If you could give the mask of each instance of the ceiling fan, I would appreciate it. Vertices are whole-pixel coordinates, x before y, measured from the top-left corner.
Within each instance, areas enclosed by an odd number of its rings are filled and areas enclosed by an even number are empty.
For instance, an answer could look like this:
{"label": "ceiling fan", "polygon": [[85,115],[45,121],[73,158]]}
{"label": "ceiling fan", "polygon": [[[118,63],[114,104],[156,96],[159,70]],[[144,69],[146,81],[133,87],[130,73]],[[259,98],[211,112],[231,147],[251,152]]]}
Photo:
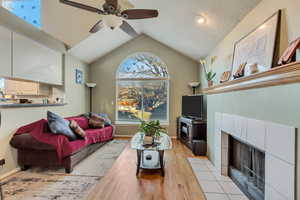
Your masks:
{"label": "ceiling fan", "polygon": [[89,32],[92,33],[96,33],[106,25],[112,29],[112,30],[116,28],[116,27],[120,27],[122,30],[128,34],[133,37],[137,36],[138,34],[134,29],[126,20],[133,20],[140,19],[153,18],[158,17],[158,12],[157,10],[147,9],[131,9],[123,10],[122,12],[120,5],[118,4],[118,0],[105,0],[105,2],[102,6],[103,10],[87,5],[80,3],[68,0],[59,0],[61,3],[88,11],[96,13],[102,15],[104,15],[103,19],[99,20],[91,29]]}

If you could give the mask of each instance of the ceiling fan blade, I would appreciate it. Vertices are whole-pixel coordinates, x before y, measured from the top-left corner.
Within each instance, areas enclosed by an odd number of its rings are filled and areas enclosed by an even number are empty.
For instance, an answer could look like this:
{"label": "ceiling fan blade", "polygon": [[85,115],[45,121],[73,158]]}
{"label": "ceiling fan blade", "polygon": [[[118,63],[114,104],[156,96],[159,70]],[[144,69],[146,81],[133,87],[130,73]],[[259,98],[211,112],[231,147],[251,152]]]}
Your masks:
{"label": "ceiling fan blade", "polygon": [[128,9],[121,12],[121,13],[124,18],[129,19],[138,19],[153,18],[158,17],[158,10],[142,9]]}
{"label": "ceiling fan blade", "polygon": [[121,28],[124,32],[133,37],[135,37],[139,35],[129,23],[124,20],[123,19],[123,23],[120,27],[120,30]]}
{"label": "ceiling fan blade", "polygon": [[96,33],[97,32],[104,27],[103,22],[101,19],[100,21],[99,21],[93,26],[89,32],[92,33]]}
{"label": "ceiling fan blade", "polygon": [[82,9],[92,12],[99,13],[99,14],[103,14],[103,11],[97,8],[82,4],[77,2],[66,0],[59,0],[61,3],[71,6]]}
{"label": "ceiling fan blade", "polygon": [[116,9],[118,8],[118,0],[105,0],[106,4],[111,5]]}

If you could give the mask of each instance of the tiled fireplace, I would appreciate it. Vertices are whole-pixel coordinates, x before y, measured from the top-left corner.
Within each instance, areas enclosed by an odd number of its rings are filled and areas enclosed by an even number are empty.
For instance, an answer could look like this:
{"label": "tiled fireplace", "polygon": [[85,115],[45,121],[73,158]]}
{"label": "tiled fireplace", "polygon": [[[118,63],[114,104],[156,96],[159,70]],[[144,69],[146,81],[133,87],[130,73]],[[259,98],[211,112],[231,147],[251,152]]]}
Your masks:
{"label": "tiled fireplace", "polygon": [[[222,113],[215,113],[215,153],[216,151],[215,163],[218,173],[226,176],[230,176],[243,192],[253,199],[258,200],[262,199],[269,200],[295,200],[295,173],[296,165],[295,161],[296,151],[296,129],[293,127],[239,116]],[[257,196],[251,196],[251,194],[261,194]],[[240,177],[241,172],[245,173]]]}

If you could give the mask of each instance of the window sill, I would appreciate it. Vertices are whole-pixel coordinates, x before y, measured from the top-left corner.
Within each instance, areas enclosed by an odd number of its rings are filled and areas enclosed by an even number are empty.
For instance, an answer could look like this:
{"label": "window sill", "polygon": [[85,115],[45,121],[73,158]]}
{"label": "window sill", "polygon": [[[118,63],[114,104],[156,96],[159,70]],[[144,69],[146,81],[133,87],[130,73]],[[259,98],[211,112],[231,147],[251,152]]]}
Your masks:
{"label": "window sill", "polygon": [[[140,122],[136,122],[122,121],[115,121],[115,125],[140,125]],[[161,122],[160,124],[163,126],[169,126],[169,122]]]}

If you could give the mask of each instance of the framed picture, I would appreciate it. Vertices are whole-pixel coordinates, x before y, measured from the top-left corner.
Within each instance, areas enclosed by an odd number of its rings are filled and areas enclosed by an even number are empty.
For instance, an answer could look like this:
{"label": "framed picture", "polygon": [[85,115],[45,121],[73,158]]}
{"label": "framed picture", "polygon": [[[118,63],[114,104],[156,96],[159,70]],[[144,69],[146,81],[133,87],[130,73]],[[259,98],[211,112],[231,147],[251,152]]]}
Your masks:
{"label": "framed picture", "polygon": [[[251,32],[244,37],[242,39],[235,43],[233,60],[232,65],[232,70],[234,75],[243,63],[245,66],[245,72],[244,76],[251,75],[251,71],[256,73],[266,71],[273,67],[276,63],[274,58],[275,56],[275,51],[277,43],[281,14],[280,10],[274,14],[263,23],[256,28]],[[253,68],[254,64],[258,70],[252,70],[247,68]]]}
{"label": "framed picture", "polygon": [[83,84],[84,80],[83,82],[83,72],[81,70],[77,69],[76,68],[75,77],[76,75],[75,80],[77,84]]}

